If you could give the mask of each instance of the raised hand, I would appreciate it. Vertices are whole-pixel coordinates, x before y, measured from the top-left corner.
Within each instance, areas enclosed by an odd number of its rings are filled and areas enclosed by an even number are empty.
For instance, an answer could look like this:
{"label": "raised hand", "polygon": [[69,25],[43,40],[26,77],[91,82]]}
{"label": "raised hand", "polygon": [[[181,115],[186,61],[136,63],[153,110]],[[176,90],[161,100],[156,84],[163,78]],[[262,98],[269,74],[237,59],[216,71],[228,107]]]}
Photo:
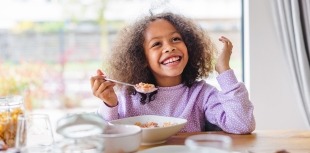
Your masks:
{"label": "raised hand", "polygon": [[108,81],[105,80],[105,76],[103,72],[102,71],[98,69],[97,71],[97,75],[92,77],[91,78],[91,86],[93,94],[94,95],[102,100],[109,106],[112,107],[116,106],[118,103],[116,94],[113,88],[115,84],[115,83]]}
{"label": "raised hand", "polygon": [[229,63],[232,52],[233,45],[232,44],[229,39],[223,36],[222,35],[219,39],[223,44],[223,48],[218,57],[215,67],[215,69],[219,74],[225,71],[230,69]]}

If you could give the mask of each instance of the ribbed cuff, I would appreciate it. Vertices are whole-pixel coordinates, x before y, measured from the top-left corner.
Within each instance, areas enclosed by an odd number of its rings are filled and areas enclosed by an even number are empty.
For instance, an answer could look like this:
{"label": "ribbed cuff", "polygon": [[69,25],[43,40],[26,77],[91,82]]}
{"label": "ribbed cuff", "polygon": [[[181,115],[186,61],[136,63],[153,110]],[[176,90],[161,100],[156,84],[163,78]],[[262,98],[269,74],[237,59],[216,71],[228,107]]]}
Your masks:
{"label": "ribbed cuff", "polygon": [[114,107],[110,107],[106,104],[103,102],[105,104],[101,104],[99,109],[98,111],[106,121],[110,121],[113,120],[118,119],[118,109],[119,105],[117,105]]}

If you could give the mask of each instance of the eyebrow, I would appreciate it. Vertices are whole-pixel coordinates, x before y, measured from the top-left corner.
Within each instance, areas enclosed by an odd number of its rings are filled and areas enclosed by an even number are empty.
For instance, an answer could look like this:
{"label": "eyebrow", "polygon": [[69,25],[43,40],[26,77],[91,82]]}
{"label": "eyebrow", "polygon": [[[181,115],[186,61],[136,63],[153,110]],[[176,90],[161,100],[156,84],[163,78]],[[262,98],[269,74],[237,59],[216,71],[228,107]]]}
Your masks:
{"label": "eyebrow", "polygon": [[[149,40],[148,43],[154,39],[157,39],[163,36],[157,36],[159,37],[154,37]],[[172,35],[176,33],[179,34],[179,32],[175,31],[172,32],[167,35]]]}

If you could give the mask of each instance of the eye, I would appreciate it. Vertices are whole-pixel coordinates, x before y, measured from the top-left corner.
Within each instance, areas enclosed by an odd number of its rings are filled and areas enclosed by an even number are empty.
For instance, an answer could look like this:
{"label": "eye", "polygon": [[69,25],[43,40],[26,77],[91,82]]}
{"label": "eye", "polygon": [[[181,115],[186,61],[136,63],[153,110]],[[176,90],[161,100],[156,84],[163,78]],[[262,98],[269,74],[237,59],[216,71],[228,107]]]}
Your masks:
{"label": "eye", "polygon": [[174,42],[181,41],[183,40],[179,37],[176,37],[172,38],[173,43]]}
{"label": "eye", "polygon": [[151,47],[155,47],[160,45],[160,42],[157,42],[153,43]]}

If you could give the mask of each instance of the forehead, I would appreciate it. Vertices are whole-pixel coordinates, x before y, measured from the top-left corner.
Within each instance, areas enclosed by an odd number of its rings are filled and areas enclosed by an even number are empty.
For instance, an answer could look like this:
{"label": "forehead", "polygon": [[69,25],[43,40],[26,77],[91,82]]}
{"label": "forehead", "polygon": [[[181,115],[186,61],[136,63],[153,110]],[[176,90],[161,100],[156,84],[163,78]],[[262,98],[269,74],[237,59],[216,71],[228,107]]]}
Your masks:
{"label": "forehead", "polygon": [[172,33],[177,31],[173,25],[168,21],[164,19],[157,19],[157,20],[150,22],[147,27],[145,31],[144,36],[146,40],[151,39],[155,37],[161,37]]}

